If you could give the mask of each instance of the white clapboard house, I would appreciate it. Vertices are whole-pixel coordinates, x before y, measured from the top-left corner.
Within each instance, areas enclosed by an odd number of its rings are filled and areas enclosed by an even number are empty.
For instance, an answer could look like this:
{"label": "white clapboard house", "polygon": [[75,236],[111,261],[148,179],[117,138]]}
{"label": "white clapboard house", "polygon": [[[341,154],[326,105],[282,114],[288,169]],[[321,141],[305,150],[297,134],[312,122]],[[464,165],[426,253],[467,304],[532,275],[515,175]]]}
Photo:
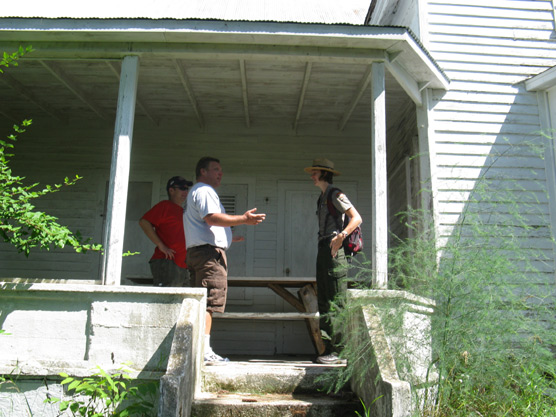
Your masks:
{"label": "white clapboard house", "polygon": [[[556,126],[556,43],[554,0],[323,0],[105,1],[90,2],[21,0],[4,2],[0,8],[0,52],[11,52],[31,44],[34,50],[0,75],[0,133],[7,137],[13,124],[30,117],[34,124],[18,139],[12,164],[15,173],[42,184],[59,183],[66,176],[83,175],[79,184],[43,199],[37,204],[69,227],[106,245],[106,254],[75,254],[68,250],[36,251],[27,258],[4,243],[0,245],[0,277],[93,280],[109,285],[130,284],[129,278],[149,276],[148,260],[154,248],[136,223],[144,212],[165,196],[165,181],[176,174],[193,180],[195,162],[205,154],[221,159],[225,175],[219,192],[228,212],[241,213],[256,206],[268,219],[257,227],[237,227],[234,232],[247,238],[229,249],[231,277],[311,277],[315,274],[317,190],[302,169],[319,157],[331,158],[342,175],[336,180],[362,214],[366,256],[373,261],[375,288],[387,287],[387,250],[390,233],[408,234],[393,215],[409,206],[427,209],[441,237],[448,237],[479,177],[487,173],[509,177],[513,183],[536,194],[532,241],[543,252],[541,283],[554,288],[554,255],[550,229],[556,222],[555,150],[552,141],[540,134]],[[281,321],[228,321],[215,324],[214,342],[221,353],[307,353],[313,350],[304,322]],[[292,306],[266,288],[231,288],[229,311],[292,311]],[[507,148],[534,139],[545,145],[541,154],[505,152]],[[126,251],[142,253],[132,257],[120,257]]]}

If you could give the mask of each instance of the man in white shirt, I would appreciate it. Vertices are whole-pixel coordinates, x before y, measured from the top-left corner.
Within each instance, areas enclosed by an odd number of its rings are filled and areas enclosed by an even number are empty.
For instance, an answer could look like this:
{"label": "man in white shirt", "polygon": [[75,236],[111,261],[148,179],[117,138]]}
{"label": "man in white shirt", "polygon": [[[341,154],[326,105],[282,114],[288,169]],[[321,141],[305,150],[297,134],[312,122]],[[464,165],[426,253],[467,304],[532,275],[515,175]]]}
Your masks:
{"label": "man in white shirt", "polygon": [[187,207],[184,217],[184,226],[187,249],[187,257],[186,262],[191,273],[192,282],[194,286],[207,288],[207,305],[205,331],[205,346],[204,359],[206,364],[215,364],[229,361],[215,354],[210,346],[210,336],[213,312],[224,312],[225,308],[227,291],[227,263],[226,252],[232,241],[232,235],[230,227],[244,224],[249,225],[257,225],[265,219],[266,214],[256,214],[256,208],[247,211],[242,215],[230,215],[226,213],[215,190],[220,184],[223,174],[219,159],[209,157],[202,157],[196,165],[196,174],[197,182],[190,191],[187,198]]}

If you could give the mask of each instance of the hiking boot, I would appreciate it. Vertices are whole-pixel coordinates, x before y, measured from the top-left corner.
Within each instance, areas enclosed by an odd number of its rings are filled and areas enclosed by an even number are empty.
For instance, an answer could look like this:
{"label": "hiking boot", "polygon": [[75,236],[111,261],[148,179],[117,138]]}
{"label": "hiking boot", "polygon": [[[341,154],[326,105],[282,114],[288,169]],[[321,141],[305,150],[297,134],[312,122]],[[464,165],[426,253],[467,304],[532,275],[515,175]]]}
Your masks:
{"label": "hiking boot", "polygon": [[320,364],[339,364],[346,365],[347,361],[346,360],[341,358],[335,353],[330,354],[317,357],[316,362]]}
{"label": "hiking boot", "polygon": [[205,353],[204,357],[204,361],[205,365],[223,365],[228,362],[229,362],[229,358],[224,358],[218,355],[212,351]]}

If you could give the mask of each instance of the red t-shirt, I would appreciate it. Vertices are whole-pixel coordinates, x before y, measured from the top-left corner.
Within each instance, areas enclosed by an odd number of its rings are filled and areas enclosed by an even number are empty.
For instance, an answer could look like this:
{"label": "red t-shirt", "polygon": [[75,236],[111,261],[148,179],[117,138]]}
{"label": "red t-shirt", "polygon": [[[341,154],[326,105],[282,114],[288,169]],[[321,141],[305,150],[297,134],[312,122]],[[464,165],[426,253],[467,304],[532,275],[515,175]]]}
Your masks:
{"label": "red t-shirt", "polygon": [[[174,262],[182,268],[186,268],[186,251],[184,230],[183,223],[183,208],[169,200],[163,200],[150,209],[142,218],[150,222],[155,228],[157,234],[164,244],[175,251],[174,258]],[[151,259],[166,259],[165,254],[161,252],[157,246]]]}

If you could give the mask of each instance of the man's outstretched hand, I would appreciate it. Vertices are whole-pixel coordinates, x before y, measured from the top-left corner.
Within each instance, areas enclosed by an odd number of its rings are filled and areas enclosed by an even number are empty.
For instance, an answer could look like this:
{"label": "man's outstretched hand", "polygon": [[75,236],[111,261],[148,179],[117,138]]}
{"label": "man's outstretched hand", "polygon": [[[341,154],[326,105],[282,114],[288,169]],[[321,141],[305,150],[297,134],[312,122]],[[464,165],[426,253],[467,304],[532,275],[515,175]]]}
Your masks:
{"label": "man's outstretched hand", "polygon": [[243,216],[244,216],[245,220],[245,224],[254,225],[256,225],[260,223],[265,220],[266,216],[266,214],[258,214],[254,212],[258,211],[256,207],[245,212]]}

